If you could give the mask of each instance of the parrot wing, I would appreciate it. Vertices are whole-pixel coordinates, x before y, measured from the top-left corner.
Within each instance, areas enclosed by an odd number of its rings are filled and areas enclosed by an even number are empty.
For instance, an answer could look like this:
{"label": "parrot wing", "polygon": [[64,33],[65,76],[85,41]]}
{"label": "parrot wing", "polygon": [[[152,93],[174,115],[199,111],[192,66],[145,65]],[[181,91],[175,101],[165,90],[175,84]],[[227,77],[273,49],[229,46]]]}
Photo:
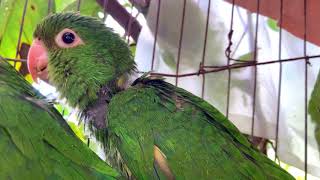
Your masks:
{"label": "parrot wing", "polygon": [[139,78],[131,87],[115,96],[110,102],[108,117],[111,141],[115,143],[125,163],[138,179],[150,179],[151,177],[173,179],[173,178],[184,179],[212,179],[212,178],[223,179],[293,179],[293,177],[253,147],[234,125],[216,109],[204,100],[180,88],[174,86],[159,79]]}

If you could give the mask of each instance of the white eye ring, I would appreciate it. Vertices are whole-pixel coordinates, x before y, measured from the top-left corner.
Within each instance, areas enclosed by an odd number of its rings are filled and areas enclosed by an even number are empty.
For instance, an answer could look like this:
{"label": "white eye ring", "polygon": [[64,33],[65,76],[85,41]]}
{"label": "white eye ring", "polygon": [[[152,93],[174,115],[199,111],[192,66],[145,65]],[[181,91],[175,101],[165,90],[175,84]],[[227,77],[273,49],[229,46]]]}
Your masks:
{"label": "white eye ring", "polygon": [[84,44],[82,40],[73,30],[66,28],[65,28],[56,35],[55,40],[56,43],[58,47],[63,48],[72,48],[82,44]]}

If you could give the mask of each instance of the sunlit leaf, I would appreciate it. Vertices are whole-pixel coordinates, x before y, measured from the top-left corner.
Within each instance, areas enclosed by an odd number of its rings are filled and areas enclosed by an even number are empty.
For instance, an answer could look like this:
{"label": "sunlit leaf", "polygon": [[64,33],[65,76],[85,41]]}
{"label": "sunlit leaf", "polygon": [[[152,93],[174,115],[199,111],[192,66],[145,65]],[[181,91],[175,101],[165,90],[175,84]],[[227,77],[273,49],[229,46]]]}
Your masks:
{"label": "sunlit leaf", "polygon": [[254,57],[254,52],[251,52],[247,53],[243,55],[242,55],[237,59],[244,61],[249,61],[253,59]]}
{"label": "sunlit leaf", "polygon": [[[102,10],[101,6],[94,0],[81,0],[80,3],[80,12],[82,15],[86,15],[96,17],[98,17],[98,12]],[[79,0],[75,0],[77,1],[74,1],[65,8],[64,9],[63,11],[65,12],[69,11],[73,11],[73,12],[77,11],[78,5]]]}
{"label": "sunlit leaf", "polygon": [[70,111],[68,107],[64,106],[61,104],[55,104],[55,107],[58,111],[63,117],[66,117],[70,115]]}
{"label": "sunlit leaf", "polygon": [[319,150],[319,154],[320,152],[320,74],[319,72],[318,77],[316,82],[309,102],[308,111],[311,117],[312,121],[316,124],[316,128],[314,134],[315,132],[315,137],[317,141]]}
{"label": "sunlit leaf", "polygon": [[129,47],[132,54],[134,56],[136,52],[136,44],[130,44]]}
{"label": "sunlit leaf", "polygon": [[62,12],[65,8],[66,10],[66,7],[70,5],[70,4],[75,2],[77,0],[55,0],[55,7],[56,11],[54,12]]}
{"label": "sunlit leaf", "polygon": [[86,143],[87,139],[84,134],[84,125],[82,124],[79,125],[81,126],[78,126],[74,123],[69,121],[68,123],[71,128],[76,135],[79,139]]}
{"label": "sunlit leaf", "polygon": [[274,20],[269,18],[267,21],[268,26],[273,30],[277,32],[279,31],[279,26],[277,25],[277,21]]}
{"label": "sunlit leaf", "polygon": [[26,80],[31,84],[33,81],[32,76],[29,74],[28,73],[25,77]]}
{"label": "sunlit leaf", "polygon": [[131,8],[132,8],[132,4],[128,2],[125,3],[121,6],[128,8],[126,7]]}
{"label": "sunlit leaf", "polygon": [[[20,28],[22,21],[23,12],[26,1],[22,0],[4,0],[0,2],[0,53],[3,57],[10,58],[16,58],[16,52],[18,40],[20,32]],[[22,28],[21,43],[31,44],[33,31],[37,23],[44,17],[48,14],[47,4],[42,0],[29,0],[27,5],[26,12],[24,19],[24,25]]]}
{"label": "sunlit leaf", "polygon": [[161,51],[161,54],[164,61],[170,68],[172,68],[176,67],[176,63],[174,54],[167,50],[163,50],[165,51]]}

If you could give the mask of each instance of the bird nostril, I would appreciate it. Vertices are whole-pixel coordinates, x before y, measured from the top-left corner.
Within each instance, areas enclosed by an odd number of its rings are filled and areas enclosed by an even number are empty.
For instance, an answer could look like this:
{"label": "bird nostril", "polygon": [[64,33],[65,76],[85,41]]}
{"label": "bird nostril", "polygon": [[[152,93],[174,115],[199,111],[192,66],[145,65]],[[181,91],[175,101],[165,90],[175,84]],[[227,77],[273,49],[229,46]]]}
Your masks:
{"label": "bird nostril", "polygon": [[45,67],[40,68],[40,71],[44,71],[47,67],[48,66],[43,66]]}
{"label": "bird nostril", "polygon": [[47,69],[47,65],[44,63],[39,63],[37,66],[37,71],[40,72],[41,72]]}

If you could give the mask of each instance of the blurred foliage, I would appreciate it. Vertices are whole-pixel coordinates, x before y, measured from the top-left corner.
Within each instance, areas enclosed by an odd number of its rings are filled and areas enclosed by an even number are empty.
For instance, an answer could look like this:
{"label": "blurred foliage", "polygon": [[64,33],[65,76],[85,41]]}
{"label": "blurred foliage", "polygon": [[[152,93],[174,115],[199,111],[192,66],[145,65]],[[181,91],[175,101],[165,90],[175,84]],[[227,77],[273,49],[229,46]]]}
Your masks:
{"label": "blurred foliage", "polygon": [[268,27],[269,27],[273,30],[277,32],[279,32],[279,26],[277,25],[277,21],[274,20],[270,18],[267,20]]}
{"label": "blurred foliage", "polygon": [[71,110],[67,107],[61,104],[55,104],[55,107],[62,116],[63,116],[66,120],[68,116],[69,117]]}
{"label": "blurred foliage", "polygon": [[[20,31],[20,26],[22,22],[22,17],[24,9],[25,3],[27,1],[19,0],[2,0],[0,3],[0,52],[1,56],[8,58],[16,58],[16,52]],[[24,20],[24,24],[21,35],[21,43],[31,44],[32,40],[32,33],[36,25],[43,17],[47,15],[48,11],[47,4],[42,0],[29,0],[26,9],[26,14]],[[20,62],[18,66],[20,66]]]}
{"label": "blurred foliage", "polygon": [[[85,143],[87,143],[89,138],[88,135],[85,134],[85,128],[84,123],[81,122],[78,118],[78,116],[74,113],[72,112],[73,110],[65,104],[59,103],[60,104],[55,104],[54,106],[63,117],[65,119],[66,119],[70,127],[79,139]],[[98,152],[97,151],[99,147],[96,141],[90,141],[90,145],[89,147],[96,152]],[[80,122],[82,123],[76,123],[74,122]]]}
{"label": "blurred foliage", "polygon": [[253,52],[249,52],[245,54],[240,56],[241,57],[236,58],[242,61],[253,61],[254,59],[254,50]]}
{"label": "blurred foliage", "polygon": [[134,56],[136,52],[136,44],[134,43],[132,44],[130,44],[129,47],[132,54]]}
{"label": "blurred foliage", "polygon": [[167,50],[163,50],[161,51],[161,55],[163,59],[163,60],[166,64],[167,65],[171,68],[174,69],[176,66],[175,55],[169,51]]}
{"label": "blurred foliage", "polygon": [[128,8],[132,8],[133,6],[131,5],[133,4],[128,1],[127,1],[123,4],[122,5],[122,6]]}
{"label": "blurred foliage", "polygon": [[[86,15],[96,17],[98,17],[98,12],[102,11],[102,9],[100,5],[94,0],[84,0],[80,1],[80,11],[82,15]],[[77,11],[78,4],[78,0],[71,3],[65,8],[63,10],[64,12],[71,11]],[[64,0],[63,2],[65,2]]]}
{"label": "blurred foliage", "polygon": [[69,121],[68,123],[71,128],[73,131],[77,136],[77,137],[85,143],[87,142],[87,139],[85,135],[84,134],[84,125],[82,124],[78,125],[80,126],[76,125],[76,123]]}
{"label": "blurred foliage", "polygon": [[33,81],[32,76],[29,74],[28,73],[25,77],[26,80],[30,83],[34,82]]}
{"label": "blurred foliage", "polygon": [[[316,83],[315,83],[313,91],[310,98],[308,111],[310,115],[312,120],[316,125],[315,132],[314,132],[316,140],[318,144],[319,153],[320,151],[320,74],[319,72],[317,79]],[[320,156],[320,152],[319,154]]]}

